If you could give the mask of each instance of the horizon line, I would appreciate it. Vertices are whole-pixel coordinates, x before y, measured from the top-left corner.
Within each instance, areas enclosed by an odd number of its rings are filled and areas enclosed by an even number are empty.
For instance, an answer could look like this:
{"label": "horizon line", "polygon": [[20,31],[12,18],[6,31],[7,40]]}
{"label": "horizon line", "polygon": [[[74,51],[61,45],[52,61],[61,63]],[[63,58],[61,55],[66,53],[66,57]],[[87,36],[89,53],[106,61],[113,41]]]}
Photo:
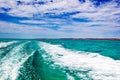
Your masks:
{"label": "horizon line", "polygon": [[0,38],[1,39],[21,39],[21,40],[23,39],[28,40],[26,39],[37,40],[35,39],[40,40],[120,40],[120,38]]}

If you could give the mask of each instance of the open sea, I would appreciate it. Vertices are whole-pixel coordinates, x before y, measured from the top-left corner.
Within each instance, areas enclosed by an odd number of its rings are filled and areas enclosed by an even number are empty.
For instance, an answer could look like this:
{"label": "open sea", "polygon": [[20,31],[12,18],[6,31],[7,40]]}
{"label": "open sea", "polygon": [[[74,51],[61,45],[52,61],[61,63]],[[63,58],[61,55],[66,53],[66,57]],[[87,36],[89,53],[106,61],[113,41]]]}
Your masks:
{"label": "open sea", "polygon": [[9,40],[1,39],[0,42],[0,80],[120,80],[120,40]]}

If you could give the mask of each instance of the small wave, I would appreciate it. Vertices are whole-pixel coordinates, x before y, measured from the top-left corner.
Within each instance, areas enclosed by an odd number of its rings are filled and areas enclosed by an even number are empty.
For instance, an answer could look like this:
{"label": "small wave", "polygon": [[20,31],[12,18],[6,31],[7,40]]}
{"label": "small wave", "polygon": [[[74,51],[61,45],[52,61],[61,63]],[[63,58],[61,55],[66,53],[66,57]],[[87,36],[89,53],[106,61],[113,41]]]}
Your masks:
{"label": "small wave", "polygon": [[0,68],[0,80],[16,80],[16,77],[17,79],[19,72],[20,74],[19,70],[22,66],[22,64],[33,54],[27,55],[25,51],[24,53],[24,47],[26,43],[22,43],[24,44],[21,44],[17,46],[10,51],[10,54],[7,55],[1,60],[0,65],[1,63]]}
{"label": "small wave", "polygon": [[74,77],[73,77],[68,74],[67,75],[68,80],[75,80]]}
{"label": "small wave", "polygon": [[[36,61],[36,57],[35,54],[36,56],[39,52],[35,50],[34,50],[31,55],[28,56],[21,65],[22,66],[19,70],[20,73],[16,80],[41,80],[41,75],[40,77],[39,72],[38,74],[35,66],[34,64],[33,66],[34,60],[35,59]],[[40,63],[34,62],[38,64]]]}
{"label": "small wave", "polygon": [[0,48],[3,48],[8,46],[12,44],[18,42],[16,41],[12,41],[8,42],[0,42]]}
{"label": "small wave", "polygon": [[[78,79],[89,80],[120,80],[120,62],[119,60],[115,60],[111,58],[100,55],[101,54],[87,52],[79,51],[74,51],[66,49],[61,46],[49,44],[50,43],[40,42],[41,49],[46,51],[47,55],[45,55],[44,53],[43,56],[44,58],[49,60],[49,61],[51,60],[55,62],[52,65],[53,67],[58,66],[64,70],[68,75],[69,73],[70,79],[70,80],[74,80],[74,75],[75,75],[80,78]],[[52,56],[50,58],[46,57],[48,55]]]}

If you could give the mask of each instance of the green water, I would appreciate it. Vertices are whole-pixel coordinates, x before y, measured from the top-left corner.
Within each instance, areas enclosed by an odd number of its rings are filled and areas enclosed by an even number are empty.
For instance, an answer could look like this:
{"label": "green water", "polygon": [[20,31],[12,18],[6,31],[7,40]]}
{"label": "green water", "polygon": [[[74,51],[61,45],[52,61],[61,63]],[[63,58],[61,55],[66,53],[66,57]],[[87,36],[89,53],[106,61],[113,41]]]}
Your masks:
{"label": "green water", "polygon": [[120,80],[120,67],[119,69],[120,63],[120,41],[118,40],[0,40],[0,80]]}
{"label": "green water", "polygon": [[78,50],[83,51],[89,52],[98,53],[102,55],[111,57],[112,58],[120,60],[120,40],[45,40],[43,41],[48,42],[52,44],[56,44],[61,45],[68,49],[80,51]]}

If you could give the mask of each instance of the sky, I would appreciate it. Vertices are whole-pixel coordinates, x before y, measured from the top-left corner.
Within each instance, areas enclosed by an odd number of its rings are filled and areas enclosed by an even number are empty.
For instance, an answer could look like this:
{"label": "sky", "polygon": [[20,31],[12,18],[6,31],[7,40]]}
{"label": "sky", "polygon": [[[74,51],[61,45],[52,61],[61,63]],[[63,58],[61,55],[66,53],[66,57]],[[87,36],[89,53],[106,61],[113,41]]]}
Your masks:
{"label": "sky", "polygon": [[120,0],[0,0],[0,38],[120,38]]}

